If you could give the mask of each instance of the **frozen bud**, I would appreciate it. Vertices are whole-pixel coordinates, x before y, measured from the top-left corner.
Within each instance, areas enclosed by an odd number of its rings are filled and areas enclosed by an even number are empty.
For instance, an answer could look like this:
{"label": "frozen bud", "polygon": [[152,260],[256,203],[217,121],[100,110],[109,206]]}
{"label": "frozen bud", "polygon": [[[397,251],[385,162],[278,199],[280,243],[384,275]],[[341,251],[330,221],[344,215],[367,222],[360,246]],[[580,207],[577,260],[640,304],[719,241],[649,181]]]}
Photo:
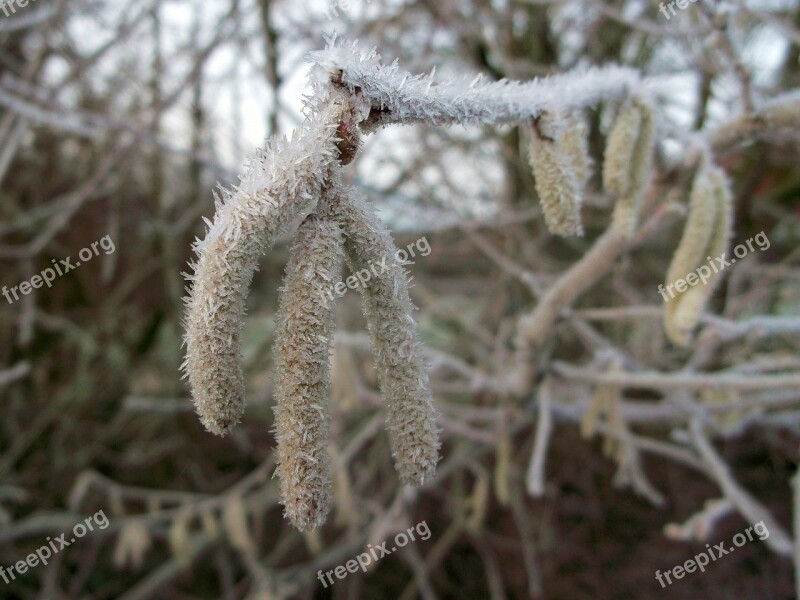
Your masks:
{"label": "frozen bud", "polygon": [[340,156],[340,161],[342,165],[348,165],[353,161],[361,145],[361,141],[355,125],[346,121],[342,121],[337,128],[337,141],[336,146]]}

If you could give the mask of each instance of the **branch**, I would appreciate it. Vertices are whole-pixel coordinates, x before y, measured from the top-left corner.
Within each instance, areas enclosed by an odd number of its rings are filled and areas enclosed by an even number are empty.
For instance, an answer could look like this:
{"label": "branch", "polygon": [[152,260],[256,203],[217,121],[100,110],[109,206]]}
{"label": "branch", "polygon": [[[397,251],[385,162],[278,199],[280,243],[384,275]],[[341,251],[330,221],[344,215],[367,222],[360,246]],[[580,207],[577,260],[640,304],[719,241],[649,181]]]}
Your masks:
{"label": "branch", "polygon": [[667,389],[703,390],[709,388],[725,388],[745,391],[758,390],[777,390],[800,387],[800,373],[793,373],[774,375],[741,374],[734,372],[704,373],[679,372],[675,373],[663,373],[650,371],[636,372],[603,372],[577,367],[562,361],[557,361],[552,364],[553,371],[564,378],[573,381],[595,384],[610,384],[629,387]]}
{"label": "branch", "polygon": [[565,111],[592,106],[601,101],[624,98],[642,83],[637,71],[626,67],[614,66],[587,69],[525,82],[503,80],[491,83],[482,83],[480,75],[472,80],[444,80],[434,84],[435,69],[428,75],[414,75],[401,69],[396,61],[388,66],[381,63],[381,57],[374,50],[363,55],[355,44],[348,46],[335,46],[335,40],[325,50],[312,53],[312,59],[323,68],[341,73],[341,81],[347,85],[353,93],[359,93],[371,103],[370,117],[362,126],[368,130],[380,126],[421,122],[436,125],[456,123],[463,124],[486,124],[517,123],[531,120],[547,109]]}
{"label": "branch", "polygon": [[797,130],[800,126],[800,91],[794,90],[771,100],[752,113],[744,114],[707,130],[704,135],[715,152],[720,152],[741,141],[754,138],[760,138],[777,130],[788,128]]}
{"label": "branch", "polygon": [[552,431],[552,421],[550,380],[546,378],[539,389],[538,398],[539,406],[535,439],[528,471],[526,477],[526,487],[529,494],[534,497],[540,497],[544,495],[545,480],[544,473],[546,456]]}
{"label": "branch", "polygon": [[24,361],[16,363],[13,367],[0,372],[0,388],[4,387],[26,376],[30,371],[31,366],[29,362]]}
{"label": "branch", "polygon": [[742,515],[752,524],[763,522],[770,534],[765,540],[768,546],[777,553],[784,556],[793,556],[793,544],[790,537],[777,522],[768,510],[739,485],[732,475],[729,468],[722,460],[716,452],[705,434],[701,422],[697,419],[692,419],[690,426],[690,430],[693,442],[707,466],[710,474],[715,480],[726,497],[732,501]]}

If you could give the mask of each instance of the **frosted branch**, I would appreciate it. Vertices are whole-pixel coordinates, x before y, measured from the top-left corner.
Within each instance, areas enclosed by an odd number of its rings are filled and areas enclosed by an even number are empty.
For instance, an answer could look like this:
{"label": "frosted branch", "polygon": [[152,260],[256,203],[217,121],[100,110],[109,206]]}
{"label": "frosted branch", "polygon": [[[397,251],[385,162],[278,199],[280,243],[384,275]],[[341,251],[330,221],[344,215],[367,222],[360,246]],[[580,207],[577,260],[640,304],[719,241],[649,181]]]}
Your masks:
{"label": "frosted branch", "polygon": [[503,81],[484,83],[481,78],[435,81],[435,69],[429,75],[414,75],[401,69],[396,60],[390,65],[384,65],[375,50],[363,54],[356,44],[345,46],[331,43],[326,50],[313,53],[312,57],[316,64],[332,73],[341,72],[340,79],[354,93],[362,95],[371,105],[370,116],[364,124],[365,129],[377,126],[423,122],[435,125],[454,123],[465,124],[494,124],[522,122],[533,119],[546,110],[567,111],[592,106],[603,100],[623,99],[640,86],[641,80],[637,71],[622,66],[605,66],[538,79],[529,82]]}

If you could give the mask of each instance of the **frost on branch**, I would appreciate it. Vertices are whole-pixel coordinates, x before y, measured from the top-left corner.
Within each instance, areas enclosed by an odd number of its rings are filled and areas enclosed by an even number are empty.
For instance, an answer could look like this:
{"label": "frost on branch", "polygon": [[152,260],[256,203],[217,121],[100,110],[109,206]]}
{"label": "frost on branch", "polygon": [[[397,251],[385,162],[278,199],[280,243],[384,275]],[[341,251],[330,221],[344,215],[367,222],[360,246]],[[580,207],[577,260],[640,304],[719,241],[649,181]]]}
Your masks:
{"label": "frost on branch", "polygon": [[595,105],[602,100],[622,100],[641,83],[638,73],[633,69],[617,66],[586,69],[526,82],[503,80],[486,84],[480,76],[472,79],[435,81],[435,70],[428,75],[414,75],[401,69],[397,60],[385,66],[376,52],[362,53],[356,42],[348,46],[334,41],[323,51],[312,53],[312,59],[326,71],[341,71],[341,80],[353,92],[357,91],[371,103],[371,115],[363,126],[368,129],[377,125],[419,122],[437,125],[446,124],[493,124],[526,122],[536,117],[543,111],[556,109],[566,112]]}

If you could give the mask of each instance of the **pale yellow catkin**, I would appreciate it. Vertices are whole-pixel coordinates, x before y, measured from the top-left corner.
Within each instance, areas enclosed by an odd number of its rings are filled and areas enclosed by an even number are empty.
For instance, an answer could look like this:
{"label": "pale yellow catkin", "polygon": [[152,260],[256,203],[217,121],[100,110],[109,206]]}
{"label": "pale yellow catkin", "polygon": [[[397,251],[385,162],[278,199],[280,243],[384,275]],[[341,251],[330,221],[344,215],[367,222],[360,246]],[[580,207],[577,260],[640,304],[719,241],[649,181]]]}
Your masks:
{"label": "pale yellow catkin", "polygon": [[642,125],[642,113],[630,98],[623,104],[610,132],[607,138],[603,166],[603,184],[606,192],[619,198],[628,194],[631,184],[631,167]]}
{"label": "pale yellow catkin", "polygon": [[[576,171],[574,141],[565,143],[564,134],[564,127],[559,117],[544,112],[529,128],[529,158],[546,225],[551,233],[562,236],[583,235],[583,230],[580,217],[582,194],[582,183],[579,179],[580,165]],[[585,176],[585,171],[580,176]]]}
{"label": "pale yellow catkin", "polygon": [[637,139],[631,170],[629,195],[641,196],[646,189],[652,169],[653,155],[656,131],[655,117],[651,105],[642,98],[636,98],[635,103],[641,115],[640,133]]}
{"label": "pale yellow catkin", "polygon": [[612,129],[607,143],[603,167],[604,186],[607,192],[617,197],[612,216],[612,227],[623,236],[631,237],[636,230],[643,195],[646,189],[652,167],[652,158],[655,135],[655,122],[651,107],[643,98],[637,97],[628,101],[622,108]]}
{"label": "pale yellow catkin", "polygon": [[362,288],[363,306],[369,330],[380,390],[387,407],[387,426],[396,470],[404,484],[419,486],[430,480],[435,472],[440,444],[438,438],[437,415],[429,387],[426,367],[413,313],[414,307],[409,296],[409,281],[407,273],[396,257],[397,250],[388,231],[378,218],[370,204],[353,189],[342,188],[332,213],[345,235],[345,256],[352,273],[369,271],[370,279]]}
{"label": "pale yellow catkin", "polygon": [[[695,175],[690,198],[690,212],[681,242],[668,271],[667,286],[693,272],[702,264],[706,264],[727,251],[732,227],[732,198],[726,178],[720,169],[708,166],[703,168]],[[718,268],[707,265],[712,272],[706,283],[700,282],[668,302],[665,307],[664,324],[666,334],[673,344],[684,347],[688,345],[693,331],[700,319],[707,303],[721,276]]]}
{"label": "pale yellow catkin", "polygon": [[[665,289],[672,294],[674,290],[675,282],[686,277],[690,273],[694,272],[701,263],[705,262],[717,217],[718,205],[714,189],[714,183],[710,175],[711,169],[705,166],[699,168],[693,180],[689,198],[689,211],[680,242],[673,256],[666,276]],[[694,314],[702,304],[702,296],[695,293],[686,296],[687,290],[671,299],[665,306],[664,325],[667,336],[675,345],[683,346],[688,343],[690,330],[685,326],[686,315]],[[675,317],[682,305],[682,319]]]}
{"label": "pale yellow catkin", "polygon": [[564,117],[564,126],[561,144],[571,163],[573,172],[580,188],[583,189],[591,176],[592,172],[592,162],[589,153],[587,143],[587,136],[584,123],[573,113],[567,113]]}
{"label": "pale yellow catkin", "polygon": [[615,387],[611,387],[604,393],[607,394],[606,402],[607,406],[606,411],[606,423],[609,428],[609,431],[603,440],[603,451],[604,455],[610,458],[619,460],[623,446],[622,442],[619,437],[619,434],[625,431],[627,426],[622,417],[621,408],[621,399],[619,388]]}
{"label": "pale yellow catkin", "polygon": [[580,433],[582,438],[586,439],[590,439],[594,436],[597,424],[601,417],[607,412],[608,408],[609,396],[608,392],[613,389],[609,386],[597,386],[591,400],[584,410],[580,423]]}
{"label": "pale yellow catkin", "polygon": [[507,424],[505,424],[501,433],[501,437],[496,446],[496,458],[493,481],[495,495],[498,501],[501,506],[507,506],[509,502],[510,498],[509,480],[511,475],[512,465],[512,450],[510,437]]}
{"label": "pale yellow catkin", "polygon": [[334,328],[334,295],[327,294],[339,279],[341,271],[343,238],[338,224],[311,214],[300,226],[287,266],[285,283],[281,289],[275,345],[275,428],[281,498],[286,517],[301,531],[314,528],[325,522],[331,503],[330,463],[328,454],[329,426],[330,351]]}
{"label": "pale yellow catkin", "polygon": [[688,206],[688,214],[684,227],[681,239],[672,257],[666,276],[666,285],[670,284],[692,272],[702,263],[707,255],[707,251],[717,217],[718,204],[715,195],[713,181],[709,175],[709,169],[703,168],[696,173],[690,190]]}
{"label": "pale yellow catkin", "polygon": [[[622,416],[621,410],[622,400],[620,386],[608,383],[596,386],[591,400],[584,410],[580,424],[580,433],[585,440],[594,437],[600,418],[604,419],[606,425],[610,430],[606,434],[603,440],[603,451],[606,456],[613,457],[618,456],[622,445],[617,435],[613,435],[628,428]],[[611,373],[619,373],[622,367],[621,362],[616,358],[609,364],[605,364],[603,368]]]}

